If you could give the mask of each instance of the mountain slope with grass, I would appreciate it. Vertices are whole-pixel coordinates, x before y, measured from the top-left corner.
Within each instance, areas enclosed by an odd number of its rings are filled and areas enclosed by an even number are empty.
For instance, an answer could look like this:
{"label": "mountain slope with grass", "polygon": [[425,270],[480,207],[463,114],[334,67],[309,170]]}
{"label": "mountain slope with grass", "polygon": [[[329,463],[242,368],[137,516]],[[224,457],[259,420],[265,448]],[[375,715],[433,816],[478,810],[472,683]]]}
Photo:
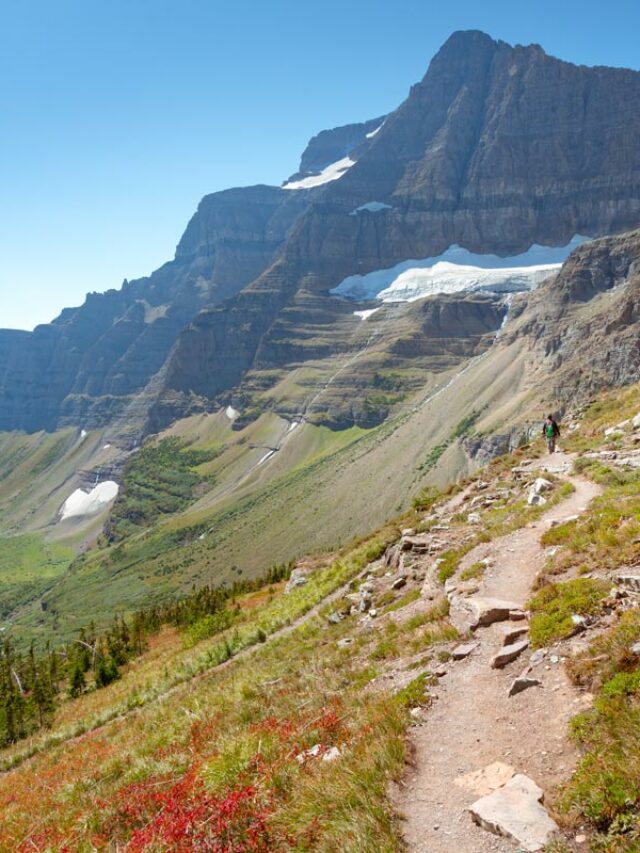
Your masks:
{"label": "mountain slope with grass", "polygon": [[[640,409],[640,391],[635,386],[568,413],[563,423],[562,453],[549,458],[538,441],[494,462],[444,492],[426,490],[410,509],[372,537],[329,555],[303,559],[247,588],[240,585],[223,601],[184,598],[182,606],[139,613],[139,647],[121,662],[114,680],[100,675],[117,647],[105,636],[86,636],[97,655],[84,658],[81,684],[59,676],[59,696],[45,726],[4,746],[0,792],[4,817],[0,837],[2,849],[197,849],[395,851],[420,848],[428,836],[433,850],[516,851],[544,831],[549,851],[633,850],[639,829],[635,756],[640,577],[632,569],[637,556],[637,431],[632,420]],[[545,791],[544,805],[517,830],[498,809],[499,836],[471,819],[523,775]]]}

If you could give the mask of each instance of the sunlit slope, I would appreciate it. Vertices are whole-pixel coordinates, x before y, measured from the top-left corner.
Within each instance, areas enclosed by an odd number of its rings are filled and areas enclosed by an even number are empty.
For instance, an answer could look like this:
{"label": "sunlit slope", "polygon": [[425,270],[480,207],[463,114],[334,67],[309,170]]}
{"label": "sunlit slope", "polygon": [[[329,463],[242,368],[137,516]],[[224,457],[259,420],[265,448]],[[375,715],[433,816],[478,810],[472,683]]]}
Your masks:
{"label": "sunlit slope", "polygon": [[55,622],[59,634],[67,637],[92,618],[103,624],[117,611],[167,599],[200,584],[230,582],[239,577],[251,577],[271,564],[287,561],[307,553],[332,548],[367,533],[408,505],[416,491],[430,483],[445,483],[467,470],[472,464],[461,443],[464,431],[456,428],[471,421],[473,431],[507,430],[518,422],[528,396],[518,392],[523,380],[524,360],[518,343],[496,348],[467,365],[461,372],[446,374],[412,401],[395,417],[376,429],[339,431],[303,424],[292,430],[285,420],[268,414],[240,432],[232,431],[222,415],[195,418],[175,425],[171,432],[200,447],[215,446],[222,450],[205,468],[212,479],[203,495],[187,509],[118,544],[93,550],[82,557],[46,596],[44,612],[38,603],[14,614],[17,634],[46,636]]}

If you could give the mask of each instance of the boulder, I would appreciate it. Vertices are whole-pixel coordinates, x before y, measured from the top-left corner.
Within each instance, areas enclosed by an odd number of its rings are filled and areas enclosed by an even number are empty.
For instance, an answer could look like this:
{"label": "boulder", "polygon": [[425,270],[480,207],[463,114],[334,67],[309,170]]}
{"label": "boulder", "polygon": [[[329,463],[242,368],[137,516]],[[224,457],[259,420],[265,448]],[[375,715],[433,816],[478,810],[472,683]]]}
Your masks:
{"label": "boulder", "polygon": [[285,593],[288,594],[295,589],[305,585],[308,581],[308,575],[300,569],[293,569],[285,588]]}
{"label": "boulder", "polygon": [[516,659],[525,651],[529,644],[527,640],[522,640],[503,647],[493,658],[491,662],[491,668],[502,668]]}
{"label": "boulder", "polygon": [[523,774],[516,774],[506,784],[475,802],[469,809],[473,821],[489,832],[512,839],[524,850],[533,853],[544,849],[559,828],[542,805],[543,791],[528,777]]}
{"label": "boulder", "polygon": [[405,586],[407,581],[406,576],[402,575],[400,577],[396,578],[393,582],[391,586],[392,589],[397,590]]}

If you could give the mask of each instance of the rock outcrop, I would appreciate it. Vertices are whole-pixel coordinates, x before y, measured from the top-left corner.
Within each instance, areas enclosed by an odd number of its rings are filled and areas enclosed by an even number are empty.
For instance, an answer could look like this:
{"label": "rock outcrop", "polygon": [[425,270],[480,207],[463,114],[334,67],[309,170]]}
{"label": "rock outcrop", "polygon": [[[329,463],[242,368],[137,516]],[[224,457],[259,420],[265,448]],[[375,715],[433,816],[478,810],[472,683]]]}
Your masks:
{"label": "rock outcrop", "polygon": [[[338,178],[309,190],[259,186],[217,193],[204,199],[180,242],[175,258],[150,276],[104,294],[90,294],[82,308],[65,310],[54,322],[27,334],[0,331],[0,429],[50,429],[69,423],[93,426],[117,421],[133,434],[156,429],[178,415],[235,397],[249,410],[271,405],[307,412],[310,395],[285,400],[272,390],[286,373],[342,352],[347,356],[364,351],[367,335],[353,313],[354,303],[329,295],[344,277],[392,266],[407,259],[435,257],[454,243],[478,253],[517,254],[535,243],[562,246],[576,234],[605,235],[640,226],[640,177],[637,140],[640,136],[640,73],[631,70],[575,66],[547,56],[539,46],[510,46],[479,32],[455,33],[433,59],[423,80],[412,88],[405,102],[387,117],[324,132],[313,139],[303,156],[298,176],[313,175],[345,155],[354,163]],[[495,318],[504,316],[504,304],[436,300],[400,310],[386,328],[397,337],[358,382],[345,382],[342,398],[315,403],[316,419],[334,425],[379,423],[410,388],[388,394],[374,383],[401,359],[418,367],[413,380],[424,383],[432,373],[451,369],[476,349],[478,328],[495,334]],[[561,358],[571,336],[559,340],[552,327],[570,300],[585,301],[621,280],[623,256],[600,246],[581,250],[559,281],[549,308],[537,303],[527,334],[545,336],[545,358]],[[596,360],[594,372],[624,382],[637,375],[638,352],[633,343],[638,304],[631,293],[609,317],[607,330],[624,341],[618,353]],[[599,272],[582,274],[575,267],[584,261]],[[321,364],[317,384],[332,383]],[[446,339],[455,339],[458,353],[446,352]],[[455,330],[469,327],[469,345]]]}

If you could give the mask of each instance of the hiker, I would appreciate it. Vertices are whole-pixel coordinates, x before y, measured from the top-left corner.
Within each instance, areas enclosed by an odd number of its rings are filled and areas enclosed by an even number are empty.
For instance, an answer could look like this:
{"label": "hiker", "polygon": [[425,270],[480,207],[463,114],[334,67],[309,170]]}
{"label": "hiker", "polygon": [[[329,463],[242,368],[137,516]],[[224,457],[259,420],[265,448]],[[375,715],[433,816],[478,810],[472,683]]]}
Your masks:
{"label": "hiker", "polygon": [[547,446],[549,453],[554,453],[556,448],[556,440],[560,435],[559,426],[551,414],[549,414],[543,424],[543,434],[546,440]]}

